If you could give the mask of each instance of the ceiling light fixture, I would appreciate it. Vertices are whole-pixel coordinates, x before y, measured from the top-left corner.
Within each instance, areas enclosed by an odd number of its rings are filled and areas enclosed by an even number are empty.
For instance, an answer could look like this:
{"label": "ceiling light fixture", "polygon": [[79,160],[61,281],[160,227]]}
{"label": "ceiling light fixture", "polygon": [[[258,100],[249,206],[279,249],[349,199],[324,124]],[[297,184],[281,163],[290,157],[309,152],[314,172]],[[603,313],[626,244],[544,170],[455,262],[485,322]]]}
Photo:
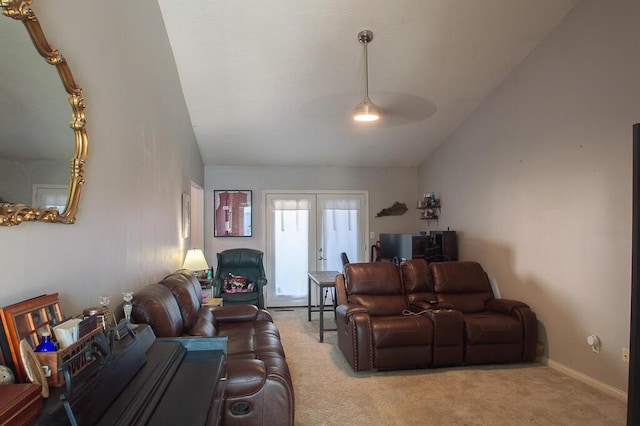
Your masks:
{"label": "ceiling light fixture", "polygon": [[370,99],[368,95],[368,67],[367,44],[371,42],[373,38],[373,33],[368,30],[364,30],[358,33],[358,41],[364,45],[364,57],[365,71],[364,75],[365,89],[365,95],[362,101],[355,106],[353,117],[355,121],[375,121],[379,119],[380,115],[380,110]]}

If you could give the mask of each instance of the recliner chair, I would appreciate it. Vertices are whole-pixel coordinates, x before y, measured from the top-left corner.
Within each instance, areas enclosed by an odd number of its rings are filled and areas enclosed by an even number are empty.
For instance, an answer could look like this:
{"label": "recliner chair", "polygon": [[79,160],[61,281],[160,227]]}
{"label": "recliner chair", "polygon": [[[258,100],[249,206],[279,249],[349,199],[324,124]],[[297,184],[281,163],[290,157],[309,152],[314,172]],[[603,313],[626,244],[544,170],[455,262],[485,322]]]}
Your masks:
{"label": "recliner chair", "polygon": [[464,362],[468,364],[519,362],[531,362],[535,360],[537,337],[537,322],[535,313],[523,302],[512,300],[495,298],[487,275],[480,264],[475,262],[443,262],[429,264],[433,275],[435,294],[438,302],[462,313],[464,325],[465,347]]}
{"label": "recliner chair", "polygon": [[[240,248],[236,249],[230,249],[217,253],[217,264],[215,276],[212,283],[215,297],[221,297],[224,301],[224,305],[253,304],[260,309],[264,309],[264,287],[267,283],[265,271],[263,264],[263,252],[257,250],[245,248]],[[243,288],[241,284],[235,284],[244,280],[246,284]],[[252,284],[251,291],[247,290],[248,284]],[[236,277],[236,281],[231,280],[231,276]]]}
{"label": "recliner chair", "polygon": [[428,367],[432,361],[433,324],[428,317],[421,315],[403,315],[410,307],[404,296],[400,274],[396,265],[389,262],[377,262],[375,263],[350,263],[344,266],[344,274],[336,276],[336,288],[340,305],[336,308],[336,318],[338,337],[338,346],[354,371],[400,369]]}

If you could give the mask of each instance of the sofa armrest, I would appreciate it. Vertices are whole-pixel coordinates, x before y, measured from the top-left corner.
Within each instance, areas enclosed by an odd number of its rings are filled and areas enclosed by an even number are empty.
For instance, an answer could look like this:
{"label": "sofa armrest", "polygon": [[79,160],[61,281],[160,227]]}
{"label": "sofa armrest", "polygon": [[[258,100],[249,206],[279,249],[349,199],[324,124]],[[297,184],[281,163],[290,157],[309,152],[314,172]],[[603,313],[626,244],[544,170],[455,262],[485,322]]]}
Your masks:
{"label": "sofa armrest", "polygon": [[486,304],[487,309],[494,312],[506,315],[512,315],[514,309],[521,308],[530,308],[527,304],[519,301],[507,299],[490,299]]}
{"label": "sofa armrest", "polygon": [[272,322],[272,317],[266,310],[259,309],[254,305],[244,304],[239,305],[232,305],[219,307],[212,311],[213,316],[215,321],[219,323],[244,322],[267,321]]}
{"label": "sofa armrest", "polygon": [[338,338],[338,346],[353,369],[355,371],[364,371],[373,369],[373,346],[371,334],[371,326],[369,313],[368,309],[361,305],[353,303],[348,303],[337,306],[336,311],[336,322]]}
{"label": "sofa armrest", "polygon": [[214,278],[212,279],[213,297],[220,297],[222,286],[222,279],[218,278]]}
{"label": "sofa armrest", "polygon": [[267,285],[267,279],[263,277],[260,277],[256,279],[255,283],[259,291],[265,286]]}
{"label": "sofa armrest", "polygon": [[231,359],[227,361],[227,380],[225,392],[227,397],[233,397],[250,395],[259,391],[264,385],[267,373],[263,361],[256,359],[239,359],[237,360]]}
{"label": "sofa armrest", "polygon": [[350,317],[357,314],[368,314],[368,309],[361,305],[350,303],[345,304],[336,306],[336,316],[339,318],[343,318],[345,322],[348,322]]}
{"label": "sofa armrest", "polygon": [[526,362],[533,362],[536,357],[537,335],[537,319],[535,314],[528,305],[522,302],[508,299],[493,299],[488,301],[486,306],[491,311],[514,317],[522,324],[523,330],[523,337],[522,360]]}

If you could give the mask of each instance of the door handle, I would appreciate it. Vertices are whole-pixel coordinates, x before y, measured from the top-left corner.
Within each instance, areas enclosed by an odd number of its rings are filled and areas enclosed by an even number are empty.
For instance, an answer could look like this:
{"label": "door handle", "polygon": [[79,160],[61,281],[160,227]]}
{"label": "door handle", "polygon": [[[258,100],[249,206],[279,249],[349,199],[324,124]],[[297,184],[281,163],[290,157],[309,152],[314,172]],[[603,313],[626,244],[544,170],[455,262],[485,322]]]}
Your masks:
{"label": "door handle", "polygon": [[322,257],[321,255],[318,259],[319,260],[327,260],[327,259]]}

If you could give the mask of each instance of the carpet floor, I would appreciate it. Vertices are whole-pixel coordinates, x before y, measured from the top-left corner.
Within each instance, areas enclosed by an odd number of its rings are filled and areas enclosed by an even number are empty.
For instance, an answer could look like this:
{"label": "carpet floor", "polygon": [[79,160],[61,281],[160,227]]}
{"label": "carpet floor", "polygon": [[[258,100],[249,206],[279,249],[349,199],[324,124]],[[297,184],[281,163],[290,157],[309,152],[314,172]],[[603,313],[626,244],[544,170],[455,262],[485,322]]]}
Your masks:
{"label": "carpet floor", "polygon": [[476,366],[380,372],[353,372],[338,348],[335,331],[325,332],[324,343],[319,342],[317,312],[308,322],[306,308],[280,309],[269,309],[280,331],[292,377],[295,395],[295,425],[302,425],[506,425],[626,425],[626,402],[538,363],[528,364]]}

